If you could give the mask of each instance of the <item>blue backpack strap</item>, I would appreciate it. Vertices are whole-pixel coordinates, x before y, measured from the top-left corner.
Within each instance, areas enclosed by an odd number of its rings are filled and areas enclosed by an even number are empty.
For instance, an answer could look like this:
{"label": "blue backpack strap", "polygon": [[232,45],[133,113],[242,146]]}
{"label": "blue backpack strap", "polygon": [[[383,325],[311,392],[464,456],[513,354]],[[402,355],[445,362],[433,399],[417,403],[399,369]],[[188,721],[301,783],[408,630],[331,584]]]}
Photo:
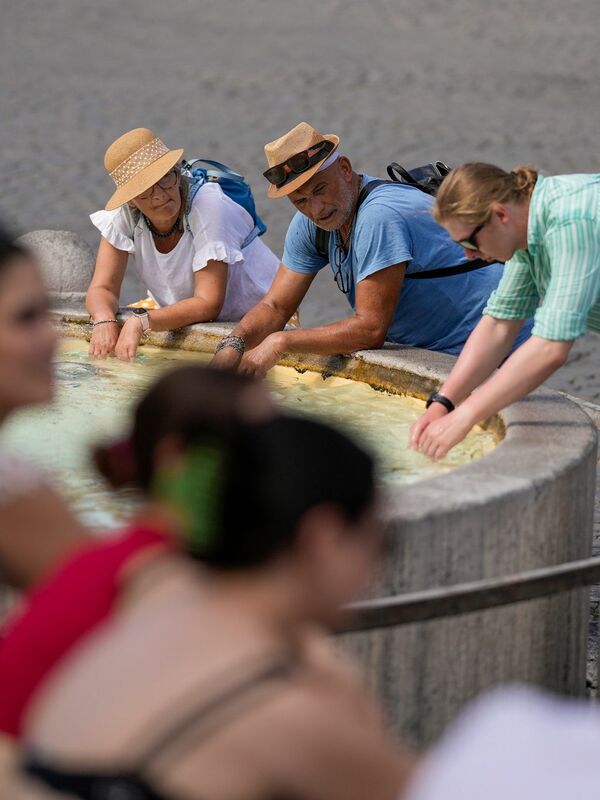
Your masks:
{"label": "blue backpack strap", "polygon": [[261,226],[256,223],[252,230],[240,245],[240,249],[245,249],[253,240],[259,236],[264,232]]}
{"label": "blue backpack strap", "polygon": [[[217,182],[221,179],[226,179],[247,185],[244,177],[230,169],[227,165],[214,160],[197,158],[184,163],[184,167],[191,175],[190,187],[186,204],[185,217],[188,230],[192,233],[189,221],[189,214],[196,194],[207,181],[213,180]],[[256,214],[254,227],[240,245],[240,249],[245,249],[256,238],[265,232],[266,227]],[[199,164],[211,167],[207,169]]]}
{"label": "blue backpack strap", "polygon": [[215,175],[215,177],[225,177],[241,181],[245,180],[243,176],[233,171],[226,165],[218,161],[207,159],[198,158],[188,163],[188,166],[192,168],[196,163],[206,164],[213,168],[211,170],[205,170],[208,174]]}

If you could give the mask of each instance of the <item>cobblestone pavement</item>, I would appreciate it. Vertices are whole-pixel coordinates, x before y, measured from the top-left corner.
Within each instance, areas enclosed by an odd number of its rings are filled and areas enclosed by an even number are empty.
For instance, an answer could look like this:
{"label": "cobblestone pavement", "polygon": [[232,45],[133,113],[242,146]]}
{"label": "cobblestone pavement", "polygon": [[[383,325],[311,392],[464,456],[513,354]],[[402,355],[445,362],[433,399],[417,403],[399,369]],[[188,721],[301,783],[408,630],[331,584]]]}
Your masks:
{"label": "cobblestone pavement", "polygon": [[[600,63],[598,56],[599,0],[418,0],[245,0],[101,0],[3,0],[0,33],[0,214],[20,229],[53,228],[74,230],[94,245],[97,240],[86,214],[102,206],[112,189],[101,163],[105,147],[118,135],[135,126],[151,126],[171,147],[184,146],[188,154],[219,158],[244,172],[255,188],[259,208],[269,225],[268,242],[279,253],[291,209],[287,201],[266,201],[264,191],[262,145],[303,119],[342,137],[342,148],[362,171],[379,175],[393,158],[410,166],[439,158],[454,164],[466,159],[487,159],[507,166],[529,162],[548,172],[600,171]],[[578,344],[570,364],[550,384],[593,401],[600,401],[600,350],[597,337],[589,334]],[[329,274],[321,275],[302,309],[304,324],[332,320],[348,311]],[[134,299],[140,288],[130,282],[128,299]],[[597,508],[596,537],[600,538],[600,512]]]}

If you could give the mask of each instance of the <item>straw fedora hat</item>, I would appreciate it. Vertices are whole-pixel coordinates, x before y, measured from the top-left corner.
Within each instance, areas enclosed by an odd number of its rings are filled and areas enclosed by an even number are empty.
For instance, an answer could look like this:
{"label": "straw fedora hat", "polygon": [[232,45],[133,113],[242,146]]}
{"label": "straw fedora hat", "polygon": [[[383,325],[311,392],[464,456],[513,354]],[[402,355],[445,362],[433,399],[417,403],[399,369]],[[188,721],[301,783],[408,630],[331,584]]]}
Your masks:
{"label": "straw fedora hat", "polygon": [[124,134],[111,144],[105,153],[104,164],[106,169],[118,188],[111,197],[105,207],[106,210],[113,210],[130,201],[147,190],[170,171],[177,163],[183,155],[183,149],[171,150],[148,128],[137,128]]}
{"label": "straw fedora hat", "polygon": [[283,163],[292,156],[311,148],[323,141],[328,141],[334,144],[334,148],[324,155],[323,159],[295,178],[279,188],[272,184],[270,185],[267,193],[269,198],[280,198],[288,195],[309,180],[319,169],[325,159],[330,157],[339,145],[339,136],[332,134],[322,134],[306,122],[302,122],[280,138],[265,145],[264,149],[266,158],[269,168]]}

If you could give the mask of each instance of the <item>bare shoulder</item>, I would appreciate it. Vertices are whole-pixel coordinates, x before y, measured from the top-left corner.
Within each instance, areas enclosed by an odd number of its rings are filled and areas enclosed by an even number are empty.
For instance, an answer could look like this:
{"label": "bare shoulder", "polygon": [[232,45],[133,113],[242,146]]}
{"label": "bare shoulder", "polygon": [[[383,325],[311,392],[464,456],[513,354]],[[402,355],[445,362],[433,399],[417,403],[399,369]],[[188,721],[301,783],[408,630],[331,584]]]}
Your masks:
{"label": "bare shoulder", "polygon": [[307,659],[290,678],[289,683],[264,704],[250,723],[264,732],[258,740],[269,755],[268,766],[273,771],[272,782],[293,796],[332,800],[369,797],[373,800],[391,800],[397,796],[412,768],[413,758],[398,746],[386,730],[377,707],[363,687],[356,671],[326,640],[320,641],[318,636],[307,644]]}

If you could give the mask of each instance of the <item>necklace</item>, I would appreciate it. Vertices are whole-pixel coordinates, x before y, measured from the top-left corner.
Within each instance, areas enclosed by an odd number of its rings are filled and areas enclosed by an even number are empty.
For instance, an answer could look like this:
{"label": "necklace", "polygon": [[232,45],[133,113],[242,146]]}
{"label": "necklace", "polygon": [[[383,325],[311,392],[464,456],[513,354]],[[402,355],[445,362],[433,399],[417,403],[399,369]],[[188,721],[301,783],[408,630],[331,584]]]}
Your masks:
{"label": "necklace", "polygon": [[174,233],[180,229],[180,225],[181,221],[180,217],[178,216],[174,224],[169,230],[165,232],[161,232],[157,230],[147,216],[144,214],[144,218],[149,229],[152,235],[157,238],[164,239],[168,238]]}

